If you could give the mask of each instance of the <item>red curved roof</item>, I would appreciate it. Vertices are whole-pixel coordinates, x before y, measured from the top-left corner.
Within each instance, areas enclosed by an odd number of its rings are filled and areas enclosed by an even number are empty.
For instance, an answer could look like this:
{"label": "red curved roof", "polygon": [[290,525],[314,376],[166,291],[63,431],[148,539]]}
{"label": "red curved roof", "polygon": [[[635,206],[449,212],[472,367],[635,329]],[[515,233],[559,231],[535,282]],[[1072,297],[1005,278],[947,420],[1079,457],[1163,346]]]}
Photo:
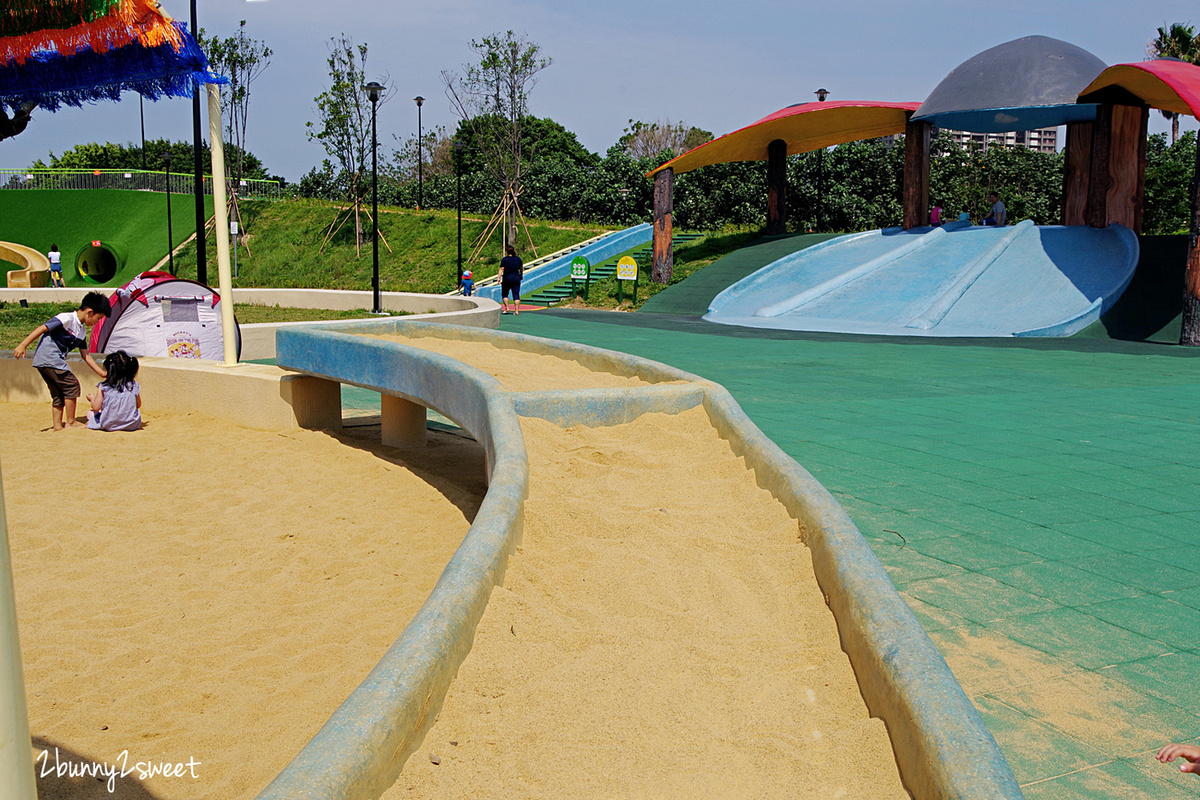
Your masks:
{"label": "red curved roof", "polygon": [[1086,96],[1109,87],[1118,87],[1133,94],[1152,107],[1176,113],[1200,117],[1200,67],[1185,62],[1172,60],[1150,61],[1115,65],[1104,70],[1079,96],[1080,102],[1086,102]]}
{"label": "red curved roof", "polygon": [[739,161],[768,160],[767,147],[772,140],[781,139],[787,143],[787,156],[847,142],[873,138],[904,132],[907,119],[921,104],[917,103],[889,103],[858,101],[828,101],[804,103],[783,108],[743,128],[708,142],[663,164],[647,175],[652,175],[671,166],[676,174],[712,164]]}

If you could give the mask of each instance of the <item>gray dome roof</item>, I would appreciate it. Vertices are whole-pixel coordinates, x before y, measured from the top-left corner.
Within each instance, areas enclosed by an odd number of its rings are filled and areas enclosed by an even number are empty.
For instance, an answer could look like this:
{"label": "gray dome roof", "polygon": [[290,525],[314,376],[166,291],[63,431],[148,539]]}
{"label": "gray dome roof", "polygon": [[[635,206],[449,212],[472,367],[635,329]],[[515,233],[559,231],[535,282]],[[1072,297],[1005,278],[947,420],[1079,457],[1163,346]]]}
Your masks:
{"label": "gray dome roof", "polygon": [[[1062,119],[1056,123],[1046,107],[1074,106],[1079,93],[1106,68],[1106,64],[1089,52],[1067,42],[1043,36],[1030,36],[1014,40],[983,51],[952,70],[934,89],[914,114],[914,119],[922,119],[944,127],[991,132],[1028,129],[1049,124],[1061,124],[1077,117],[1077,113],[1065,108]],[[1041,109],[1036,114],[1020,114],[1024,109]]]}

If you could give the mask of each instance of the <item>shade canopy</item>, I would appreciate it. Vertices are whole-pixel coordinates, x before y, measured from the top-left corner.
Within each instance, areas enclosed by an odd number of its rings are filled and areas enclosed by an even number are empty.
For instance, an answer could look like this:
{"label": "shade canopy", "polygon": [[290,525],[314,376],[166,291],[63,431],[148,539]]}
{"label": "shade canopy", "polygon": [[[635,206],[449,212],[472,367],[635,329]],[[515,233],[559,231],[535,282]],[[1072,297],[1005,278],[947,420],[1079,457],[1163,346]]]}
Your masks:
{"label": "shade canopy", "polygon": [[1120,99],[1119,95],[1126,93],[1139,101],[1157,109],[1200,118],[1200,66],[1172,59],[1114,65],[1106,69],[1084,89],[1080,96],[1081,102],[1101,102],[1106,99]]}
{"label": "shade canopy", "polygon": [[1029,130],[1094,119],[1096,106],[1077,103],[1079,93],[1106,68],[1104,62],[1089,52],[1067,42],[1043,36],[1029,36],[1002,44],[979,53],[952,70],[935,88],[912,117],[944,128],[984,133]]}
{"label": "shade canopy", "polygon": [[191,96],[196,84],[226,82],[209,71],[206,57],[188,31],[165,14],[154,0],[5,0],[0,19],[0,105],[12,108],[35,105],[53,111],[63,104],[78,106],[85,102],[107,99],[116,100],[124,89],[134,90],[153,100],[161,96]]}
{"label": "shade canopy", "polygon": [[893,103],[858,101],[805,102],[783,108],[745,127],[701,145],[663,164],[648,174],[653,175],[669,167],[677,174],[712,164],[740,161],[768,160],[768,146],[774,139],[786,142],[786,155],[793,155],[847,142],[903,133],[908,117],[920,104],[915,102]]}

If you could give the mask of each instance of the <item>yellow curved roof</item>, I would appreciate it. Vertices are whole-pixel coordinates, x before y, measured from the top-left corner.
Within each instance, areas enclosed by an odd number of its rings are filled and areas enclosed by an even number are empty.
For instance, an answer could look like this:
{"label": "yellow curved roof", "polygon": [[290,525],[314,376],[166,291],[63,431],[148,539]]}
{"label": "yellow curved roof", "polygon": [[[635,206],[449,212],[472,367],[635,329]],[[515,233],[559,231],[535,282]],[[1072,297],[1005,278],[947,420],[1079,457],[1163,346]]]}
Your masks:
{"label": "yellow curved roof", "polygon": [[802,153],[847,142],[873,138],[904,132],[908,117],[919,107],[921,103],[894,103],[833,101],[807,103],[786,107],[750,125],[701,145],[663,164],[647,174],[651,176],[669,167],[677,174],[712,164],[740,161],[766,160],[768,146],[772,140],[781,139],[787,143],[786,155]]}
{"label": "yellow curved roof", "polygon": [[1085,102],[1088,95],[1109,87],[1118,87],[1130,92],[1151,107],[1176,113],[1200,117],[1200,67],[1185,62],[1172,60],[1153,61],[1115,65],[1104,70],[1079,96],[1081,102]]}

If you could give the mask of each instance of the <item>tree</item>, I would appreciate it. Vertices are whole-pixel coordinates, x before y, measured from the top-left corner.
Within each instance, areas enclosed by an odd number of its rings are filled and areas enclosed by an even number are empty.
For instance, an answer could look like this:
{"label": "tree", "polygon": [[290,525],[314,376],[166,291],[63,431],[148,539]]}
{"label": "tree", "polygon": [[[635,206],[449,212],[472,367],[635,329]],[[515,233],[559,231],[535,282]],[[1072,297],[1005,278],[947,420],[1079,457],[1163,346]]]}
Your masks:
{"label": "tree", "polygon": [[461,119],[471,130],[474,142],[488,170],[503,189],[503,197],[497,214],[504,219],[503,242],[515,244],[515,227],[520,211],[518,199],[521,193],[524,164],[525,129],[529,104],[529,94],[536,84],[536,75],[552,63],[551,58],[542,56],[539,45],[511,31],[492,34],[469,44],[479,58],[478,64],[464,65],[462,73],[442,72],[447,95]]}
{"label": "tree", "polygon": [[235,188],[243,177],[244,163],[241,156],[245,153],[247,124],[251,85],[270,64],[272,51],[265,43],[248,37],[245,32],[246,20],[241,20],[236,36],[221,39],[216,36],[206,40],[203,28],[199,33],[199,40],[208,57],[213,70],[229,78],[230,83],[227,91],[222,93],[221,104],[222,116],[226,118],[226,140],[236,147],[226,152],[228,174]]}
{"label": "tree", "polygon": [[[371,115],[370,102],[364,90],[368,48],[366,44],[357,45],[344,33],[329,42],[328,68],[330,80],[329,88],[314,98],[321,124],[319,128],[311,121],[307,123],[309,140],[318,140],[340,168],[337,180],[344,197],[352,203],[357,241],[361,244],[364,236],[360,216],[360,205],[366,192],[365,170],[367,150],[371,137]],[[388,94],[385,90],[381,95],[378,104],[386,101]],[[331,236],[337,225],[336,221],[331,228]],[[382,83],[388,83],[386,74]]]}
{"label": "tree", "polygon": [[[1169,28],[1159,27],[1156,36],[1147,46],[1148,60],[1160,58],[1174,58],[1193,64],[1200,65],[1200,37],[1196,34],[1194,26],[1174,22]],[[1171,121],[1172,144],[1178,139],[1179,121],[1176,112],[1161,110],[1162,115]]]}
{"label": "tree", "polygon": [[671,123],[669,119],[647,123],[630,119],[628,127],[618,141],[618,145],[634,159],[640,159],[651,156],[661,158],[669,151],[671,159],[713,139],[713,133],[682,123]]}

